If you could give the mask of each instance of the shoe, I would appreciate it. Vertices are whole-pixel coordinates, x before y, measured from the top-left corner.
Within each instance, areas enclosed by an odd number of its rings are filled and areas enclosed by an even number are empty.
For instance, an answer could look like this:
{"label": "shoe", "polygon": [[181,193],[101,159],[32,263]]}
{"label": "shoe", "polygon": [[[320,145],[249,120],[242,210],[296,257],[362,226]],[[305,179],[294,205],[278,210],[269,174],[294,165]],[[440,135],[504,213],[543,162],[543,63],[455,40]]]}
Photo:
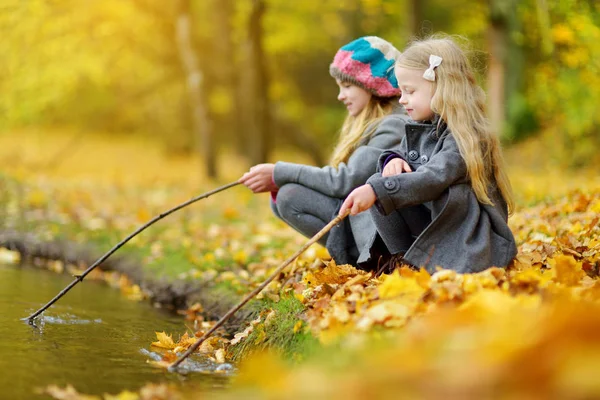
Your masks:
{"label": "shoe", "polygon": [[379,258],[378,267],[375,274],[376,278],[382,274],[391,274],[395,270],[403,265],[411,265],[405,261],[403,257],[405,253],[401,251],[400,253],[383,256]]}
{"label": "shoe", "polygon": [[372,272],[374,273],[378,271],[382,259],[386,259],[390,257],[390,255],[386,247],[381,238],[377,235],[371,246],[369,250],[369,257],[367,261],[358,264],[358,268],[359,268],[367,272]]}

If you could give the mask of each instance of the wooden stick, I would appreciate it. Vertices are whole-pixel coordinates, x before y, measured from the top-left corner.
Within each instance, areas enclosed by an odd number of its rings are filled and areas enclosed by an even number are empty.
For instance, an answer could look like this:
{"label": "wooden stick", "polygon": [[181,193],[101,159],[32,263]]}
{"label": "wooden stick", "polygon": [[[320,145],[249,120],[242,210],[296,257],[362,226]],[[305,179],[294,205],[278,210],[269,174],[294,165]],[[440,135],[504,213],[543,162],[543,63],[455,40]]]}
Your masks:
{"label": "wooden stick", "polygon": [[183,208],[197,201],[208,197],[213,194],[226,190],[239,184],[239,182],[235,181],[193,198],[155,217],[132,233],[116,245],[108,252],[101,257],[88,268],[80,275],[77,275],[75,280],[72,282],[41,308],[29,316],[22,319],[28,321],[29,324],[32,324],[34,318],[43,312],[69,291],[73,287],[84,279],[86,275],[103,262],[111,255],[131,239],[151,225],[174,212]]}
{"label": "wooden stick", "polygon": [[348,215],[350,211],[349,209],[348,212],[343,215],[338,215],[316,234],[301,248],[278,267],[269,278],[242,299],[241,302],[232,308],[207,332],[199,339],[182,355],[172,364],[168,368],[169,371],[173,371],[205,341],[213,333],[227,321],[230,317],[247,303],[251,299],[257,295],[261,291],[292,262],[311,245],[315,243]]}

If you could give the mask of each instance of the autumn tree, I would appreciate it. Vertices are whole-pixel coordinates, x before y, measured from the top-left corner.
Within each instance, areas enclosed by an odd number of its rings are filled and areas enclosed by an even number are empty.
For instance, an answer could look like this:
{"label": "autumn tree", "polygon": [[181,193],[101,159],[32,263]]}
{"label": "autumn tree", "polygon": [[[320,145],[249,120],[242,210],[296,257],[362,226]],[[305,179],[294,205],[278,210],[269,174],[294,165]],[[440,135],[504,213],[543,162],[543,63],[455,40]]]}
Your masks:
{"label": "autumn tree", "polygon": [[206,169],[206,173],[211,179],[217,176],[215,153],[213,143],[213,129],[212,122],[209,116],[207,104],[206,91],[204,87],[204,75],[199,66],[198,59],[193,43],[192,24],[193,21],[190,8],[190,0],[179,0],[179,11],[176,23],[176,35],[180,59],[185,73],[190,105],[193,121],[193,128],[197,149],[201,155]]}
{"label": "autumn tree", "polygon": [[244,72],[245,90],[245,114],[244,120],[246,124],[248,151],[248,156],[252,165],[267,161],[270,136],[270,115],[268,95],[268,88],[269,84],[267,73],[266,59],[263,42],[264,38],[263,19],[268,7],[264,0],[251,0],[251,9],[247,27],[248,31],[247,39],[244,45],[245,64]]}

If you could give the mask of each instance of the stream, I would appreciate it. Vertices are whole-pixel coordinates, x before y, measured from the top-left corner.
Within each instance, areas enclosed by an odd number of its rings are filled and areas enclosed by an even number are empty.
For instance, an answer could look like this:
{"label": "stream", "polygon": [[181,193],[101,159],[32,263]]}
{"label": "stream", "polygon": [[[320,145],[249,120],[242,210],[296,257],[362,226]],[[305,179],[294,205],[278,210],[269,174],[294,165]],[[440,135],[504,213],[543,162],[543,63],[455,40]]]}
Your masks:
{"label": "stream", "polygon": [[[148,382],[170,382],[189,390],[193,385],[211,389],[220,389],[226,386],[231,369],[228,364],[218,366],[207,359],[196,358],[188,363],[188,368],[202,373],[175,374],[153,366],[146,361],[160,358],[160,350],[150,346],[156,339],[155,332],[173,333],[175,341],[185,330],[184,319],[152,307],[148,303],[129,300],[105,283],[83,280],[42,315],[34,327],[21,320],[42,306],[74,279],[70,276],[31,267],[0,264],[0,399],[41,399],[49,396],[36,394],[34,390],[53,384],[63,387],[71,383],[79,393],[99,395],[106,393],[114,395],[125,389],[134,391]],[[209,373],[225,367],[226,373]]]}

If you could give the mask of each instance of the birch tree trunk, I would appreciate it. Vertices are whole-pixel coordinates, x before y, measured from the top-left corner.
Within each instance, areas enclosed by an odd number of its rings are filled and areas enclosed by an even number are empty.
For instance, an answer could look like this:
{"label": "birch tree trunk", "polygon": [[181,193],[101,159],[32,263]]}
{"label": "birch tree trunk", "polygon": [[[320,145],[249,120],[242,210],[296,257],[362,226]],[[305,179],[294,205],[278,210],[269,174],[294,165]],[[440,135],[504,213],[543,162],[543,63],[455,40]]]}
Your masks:
{"label": "birch tree trunk", "polygon": [[186,75],[187,88],[192,116],[192,121],[194,140],[194,146],[196,150],[200,155],[204,163],[207,176],[215,179],[217,175],[216,160],[213,143],[213,131],[212,122],[208,113],[207,98],[204,88],[204,75],[199,66],[197,55],[193,45],[192,34],[192,21],[190,9],[190,0],[179,0],[179,10],[176,22],[176,40],[181,62]]}

